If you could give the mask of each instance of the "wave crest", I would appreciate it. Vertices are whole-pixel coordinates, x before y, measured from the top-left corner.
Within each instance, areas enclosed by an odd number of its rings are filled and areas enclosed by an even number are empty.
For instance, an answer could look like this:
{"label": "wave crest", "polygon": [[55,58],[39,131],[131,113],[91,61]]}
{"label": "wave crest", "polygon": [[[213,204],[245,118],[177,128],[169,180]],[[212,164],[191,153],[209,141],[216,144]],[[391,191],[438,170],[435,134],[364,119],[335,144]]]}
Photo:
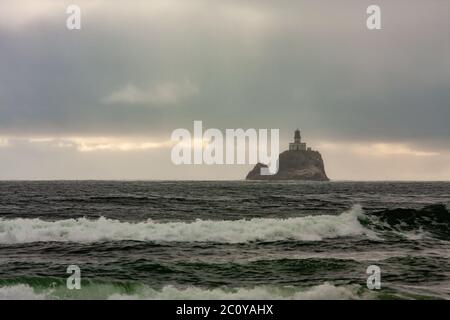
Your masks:
{"label": "wave crest", "polygon": [[420,209],[403,208],[389,209],[373,213],[368,215],[369,221],[369,227],[374,230],[384,232],[392,232],[398,235],[406,238],[412,240],[422,239],[424,237],[434,237],[445,240],[450,239],[450,212],[444,204],[433,204]]}
{"label": "wave crest", "polygon": [[53,221],[46,221],[39,219],[24,219],[20,218],[8,220],[0,219],[0,243],[7,244],[54,241],[59,242],[91,242],[129,240],[142,241],[240,243],[256,241],[281,241],[285,240],[314,241],[330,238],[364,235],[370,235],[371,231],[362,226],[358,220],[363,214],[360,206],[354,206],[353,208],[338,215],[321,215],[300,217],[284,219],[264,218],[256,218],[248,220],[197,220],[193,222],[176,222],[160,223],[152,221],[133,223],[109,219],[103,217],[93,220],[84,218]]}
{"label": "wave crest", "polygon": [[78,290],[70,291],[65,288],[60,287],[51,289],[36,289],[27,284],[21,284],[5,287],[0,287],[0,300],[44,300],[67,299],[95,299],[126,300],[238,300],[251,300],[255,299],[262,300],[267,300],[271,299],[280,300],[286,300],[293,299],[298,300],[335,299],[359,299],[363,297],[361,294],[361,287],[356,285],[350,286],[337,286],[327,283],[307,288],[301,288],[289,286],[259,286],[251,288],[217,288],[209,289],[192,286],[183,288],[178,288],[172,285],[168,285],[159,289],[155,289],[147,286],[139,285],[130,292],[126,293],[119,287],[107,284],[100,284],[83,287],[83,290]]}

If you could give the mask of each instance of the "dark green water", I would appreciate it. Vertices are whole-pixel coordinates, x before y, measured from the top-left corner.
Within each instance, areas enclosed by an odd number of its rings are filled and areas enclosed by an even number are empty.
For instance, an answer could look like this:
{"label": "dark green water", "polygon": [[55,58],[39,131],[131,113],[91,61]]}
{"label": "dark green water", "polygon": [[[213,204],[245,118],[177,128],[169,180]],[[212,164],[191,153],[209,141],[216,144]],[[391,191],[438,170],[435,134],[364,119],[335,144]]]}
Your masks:
{"label": "dark green water", "polygon": [[[210,299],[242,298],[246,299],[421,299],[450,297],[450,211],[450,183],[342,182],[309,183],[287,182],[79,182],[0,182],[0,298],[60,299],[65,298],[104,299],[108,298],[167,299],[179,298]],[[78,265],[81,270],[82,290],[68,290],[66,285],[68,265]],[[366,268],[375,264],[381,268],[382,290],[368,290]]]}

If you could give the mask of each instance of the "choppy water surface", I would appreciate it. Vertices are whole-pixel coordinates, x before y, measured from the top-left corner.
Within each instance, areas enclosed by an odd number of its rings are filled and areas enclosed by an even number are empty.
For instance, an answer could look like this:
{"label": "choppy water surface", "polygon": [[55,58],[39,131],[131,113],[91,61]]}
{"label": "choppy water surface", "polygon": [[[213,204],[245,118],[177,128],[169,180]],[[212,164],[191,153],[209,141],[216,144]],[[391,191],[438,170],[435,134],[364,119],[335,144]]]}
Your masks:
{"label": "choppy water surface", "polygon": [[[113,299],[188,299],[364,299],[405,298],[409,299],[450,298],[450,183],[342,182],[306,183],[302,182],[109,182],[82,181],[78,182],[0,182],[0,298],[58,299],[62,298]],[[382,289],[374,292],[366,288],[366,267],[376,264],[382,271]],[[78,265],[82,272],[82,289],[70,291],[66,287],[66,267],[72,264]]]}

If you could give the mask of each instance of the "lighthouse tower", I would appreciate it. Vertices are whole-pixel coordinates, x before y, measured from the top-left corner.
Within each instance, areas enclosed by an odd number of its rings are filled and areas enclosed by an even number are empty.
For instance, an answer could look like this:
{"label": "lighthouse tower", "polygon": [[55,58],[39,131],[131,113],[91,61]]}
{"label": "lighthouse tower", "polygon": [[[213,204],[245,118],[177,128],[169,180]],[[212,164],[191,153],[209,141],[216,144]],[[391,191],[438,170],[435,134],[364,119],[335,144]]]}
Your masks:
{"label": "lighthouse tower", "polygon": [[293,143],[289,143],[289,150],[292,151],[306,151],[306,143],[302,143],[301,140],[301,136],[300,131],[301,130],[297,129],[294,134],[294,141]]}

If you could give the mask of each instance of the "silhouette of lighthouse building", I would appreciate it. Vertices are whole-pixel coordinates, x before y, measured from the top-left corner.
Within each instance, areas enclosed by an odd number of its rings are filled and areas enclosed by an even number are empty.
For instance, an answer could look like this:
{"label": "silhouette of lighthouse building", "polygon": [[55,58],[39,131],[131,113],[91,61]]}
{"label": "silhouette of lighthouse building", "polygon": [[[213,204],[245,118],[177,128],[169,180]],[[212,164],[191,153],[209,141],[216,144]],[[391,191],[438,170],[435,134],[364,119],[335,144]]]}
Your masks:
{"label": "silhouette of lighthouse building", "polygon": [[[300,130],[298,129],[296,130],[295,131],[294,138],[294,142],[293,143],[289,143],[289,150],[292,151],[306,151],[306,143],[301,142],[301,137]],[[310,149],[309,147],[308,149]]]}

